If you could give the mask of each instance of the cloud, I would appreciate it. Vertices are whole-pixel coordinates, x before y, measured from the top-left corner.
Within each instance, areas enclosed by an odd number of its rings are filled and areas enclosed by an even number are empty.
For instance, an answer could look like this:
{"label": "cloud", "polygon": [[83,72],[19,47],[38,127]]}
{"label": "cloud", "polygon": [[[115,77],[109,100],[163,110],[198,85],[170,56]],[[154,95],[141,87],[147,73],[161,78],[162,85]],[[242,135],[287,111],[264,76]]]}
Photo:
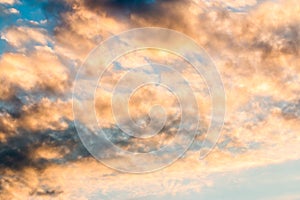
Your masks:
{"label": "cloud", "polygon": [[84,0],[84,5],[91,9],[95,11],[100,11],[97,9],[106,10],[108,14],[114,16],[112,17],[117,17],[120,15],[129,16],[132,14],[136,14],[140,16],[151,16],[154,18],[155,15],[163,14],[167,14],[164,11],[164,6],[166,5],[170,5],[177,6],[175,5],[181,2],[177,0],[141,0],[137,1],[123,0],[112,0],[114,1],[106,0],[99,1],[91,0],[86,0],[85,2]]}
{"label": "cloud", "polygon": [[4,14],[19,14],[19,11],[17,9],[13,8],[11,8],[7,9],[0,6],[0,8],[2,12],[1,14],[3,15]]}
{"label": "cloud", "polygon": [[[147,4],[146,4],[141,1],[136,5],[127,1],[71,1],[67,1],[73,12],[67,12],[63,14],[62,25],[56,28],[55,32],[55,36],[58,42],[55,50],[73,59],[77,59],[80,63],[94,47],[105,39],[113,35],[132,28],[151,26],[156,26],[174,29],[191,35],[195,34],[198,19],[197,15],[199,11],[195,8],[196,4],[189,1],[166,1],[162,0]],[[128,12],[126,10],[126,6],[133,6],[132,11]],[[188,17],[183,10],[189,10],[190,14]],[[93,26],[93,29],[88,28]],[[200,5],[200,10],[202,10]]]}
{"label": "cloud", "polygon": [[46,92],[62,93],[69,89],[70,89],[69,75],[68,68],[64,65],[60,59],[51,49],[42,47],[36,47],[36,49],[31,52],[27,54],[17,53],[5,53],[0,60],[0,64],[2,72],[0,76],[1,81],[3,85],[0,91],[1,95],[1,99],[7,99],[17,92],[18,88],[28,92],[36,90],[42,90]]}
{"label": "cloud", "polygon": [[51,41],[50,37],[47,35],[47,31],[45,29],[39,28],[34,28],[22,26],[18,27],[12,26],[14,27],[10,27],[4,31],[1,35],[1,39],[5,39],[8,43],[16,48],[21,48],[25,46],[27,44],[31,42],[34,42],[41,45],[47,45],[47,43]]}
{"label": "cloud", "polygon": [[53,102],[48,99],[43,98],[40,102],[30,105],[23,105],[21,115],[18,120],[19,126],[28,131],[32,131],[33,132],[37,131],[50,130],[64,130],[68,127],[68,123],[64,120],[72,120],[73,116],[72,115],[71,106],[71,102],[65,102],[58,100]]}
{"label": "cloud", "polygon": [[12,5],[19,2],[18,0],[0,0],[0,4],[3,4]]}
{"label": "cloud", "polygon": [[[139,198],[158,195],[185,193],[192,191],[201,192],[202,187],[213,187],[214,183],[209,174],[240,171],[250,168],[300,159],[299,150],[299,87],[300,81],[299,60],[299,16],[300,8],[297,0],[261,2],[251,1],[229,1],[224,3],[233,7],[251,7],[246,15],[242,15],[216,3],[213,7],[200,1],[142,1],[136,4],[131,1],[85,1],[67,0],[65,9],[56,12],[54,4],[47,7],[49,13],[54,12],[61,22],[55,28],[53,37],[46,29],[21,26],[8,27],[0,34],[15,50],[3,54],[0,61],[0,80],[2,86],[0,90],[0,151],[2,197],[6,199],[21,198],[29,198],[94,199],[110,197],[114,199]],[[198,160],[203,134],[197,136],[196,142],[184,157],[171,166],[160,171],[141,175],[133,175],[117,172],[102,165],[90,157],[77,136],[74,128],[70,95],[73,76],[69,64],[78,68],[90,51],[100,42],[111,36],[131,28],[145,26],[157,26],[170,28],[186,33],[207,50],[214,60],[223,78],[227,96],[227,113],[221,139],[215,149],[202,162]],[[197,96],[201,112],[205,119],[204,124],[208,123],[210,110],[209,93],[205,89],[205,83],[199,83],[199,78],[195,72],[176,65],[178,60],[165,54],[143,52],[131,57],[127,55],[115,62],[112,67],[121,71],[111,70],[103,78],[107,88],[116,83],[123,73],[141,64],[147,64],[151,61],[161,62],[172,66],[188,78]],[[128,137],[124,139],[119,129],[113,129],[113,118],[108,103],[112,95],[106,90],[96,92],[97,116],[110,124],[106,127],[114,142],[124,149],[146,151],[147,147],[140,145],[139,140]],[[167,104],[167,95],[162,91],[155,91],[149,88],[136,93],[135,101],[131,102],[133,113],[136,118],[145,117],[144,109],[152,106],[149,102],[144,103],[145,96],[157,97],[158,103]],[[148,146],[155,148],[172,141],[173,132],[165,132],[148,142]],[[170,129],[178,122],[174,119],[163,130]],[[198,131],[205,132],[205,128]]]}

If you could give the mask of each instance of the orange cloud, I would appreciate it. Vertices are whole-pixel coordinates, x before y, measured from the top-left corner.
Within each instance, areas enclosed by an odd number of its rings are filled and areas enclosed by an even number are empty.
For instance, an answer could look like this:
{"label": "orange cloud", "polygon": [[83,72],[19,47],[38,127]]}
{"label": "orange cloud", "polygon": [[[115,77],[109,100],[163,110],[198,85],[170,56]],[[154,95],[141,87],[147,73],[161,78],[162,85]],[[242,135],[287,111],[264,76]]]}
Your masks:
{"label": "orange cloud", "polygon": [[[222,6],[213,8],[201,1],[188,1],[172,3],[161,3],[158,11],[164,11],[161,16],[154,16],[155,12],[150,11],[143,14],[133,12],[122,20],[106,7],[91,8],[83,2],[70,0],[66,2],[74,9],[63,14],[63,24],[55,28],[55,35],[51,40],[56,41],[53,50],[46,46],[49,39],[45,30],[25,27],[11,27],[0,35],[11,45],[22,50],[29,40],[45,47],[37,47],[31,52],[26,49],[25,53],[4,53],[0,62],[0,80],[3,87],[0,88],[0,99],[8,101],[21,89],[29,93],[33,91],[50,91],[61,95],[70,93],[70,73],[61,58],[73,60],[78,68],[93,47],[110,36],[133,27],[156,26],[171,28],[188,34],[207,50],[214,60],[222,76],[227,96],[227,113],[221,139],[212,153],[202,161],[198,161],[200,146],[203,136],[197,137],[196,144],[184,157],[171,166],[158,172],[139,175],[120,173],[105,167],[91,158],[80,158],[80,148],[63,151],[50,145],[40,146],[29,153],[32,160],[44,159],[48,161],[42,171],[27,166],[21,171],[5,170],[1,185],[4,189],[3,198],[35,198],[88,199],[94,195],[111,196],[115,199],[140,198],[150,195],[176,194],[193,191],[201,192],[201,187],[212,187],[215,183],[208,176],[215,173],[241,171],[249,168],[300,159],[299,148],[300,143],[298,106],[300,78],[299,37],[300,8],[297,0],[258,3],[254,1],[222,1],[222,3],[235,7],[250,7],[247,14],[233,13]],[[43,99],[35,103],[21,106],[21,117],[16,117],[4,112],[0,117],[0,141],[4,142],[15,135],[15,130],[20,128],[33,132],[52,130],[68,131],[68,120],[73,120],[71,100],[61,100]],[[112,70],[103,76],[105,87],[110,89],[126,71],[149,62],[149,56],[154,61],[169,65],[176,64],[176,58],[161,52],[153,53],[144,51],[133,56],[127,55],[117,61],[124,70],[119,73]],[[175,69],[181,72],[189,81],[195,91],[201,112],[204,116],[204,122],[208,125],[211,106],[205,84],[193,70],[175,65]],[[143,102],[146,96],[157,97],[159,103],[166,104],[169,97],[162,91],[154,91],[150,88],[139,91],[131,103],[133,114],[137,118],[146,114],[144,109],[151,107],[151,102]],[[111,93],[103,89],[96,92],[96,113],[101,120],[107,122],[108,127],[115,124],[110,107]],[[147,143],[152,147],[158,147],[172,141],[167,132]],[[138,140],[131,139],[122,148],[127,150],[146,149],[138,144]],[[219,1],[213,1],[217,6]],[[139,74],[142,80],[144,75]]]}
{"label": "orange cloud", "polygon": [[[4,31],[1,35],[1,39],[5,39],[8,43],[17,48],[24,48],[24,45],[29,43],[30,42],[36,42],[40,44],[41,45],[47,45],[47,42],[52,40],[47,36],[47,32],[45,29],[39,28],[33,28],[22,26],[16,27],[12,26],[14,27],[10,27]],[[11,10],[15,13],[17,11]]]}
{"label": "orange cloud", "polygon": [[65,92],[66,90],[70,88],[69,75],[68,69],[66,67],[52,50],[46,47],[36,47],[36,49],[28,54],[16,53],[5,53],[2,57],[0,61],[0,65],[2,72],[0,75],[0,79],[4,86],[0,88],[1,99],[5,99],[9,98],[13,95],[16,88],[20,88],[28,92],[32,90],[36,90],[40,89],[46,91],[61,93]]}

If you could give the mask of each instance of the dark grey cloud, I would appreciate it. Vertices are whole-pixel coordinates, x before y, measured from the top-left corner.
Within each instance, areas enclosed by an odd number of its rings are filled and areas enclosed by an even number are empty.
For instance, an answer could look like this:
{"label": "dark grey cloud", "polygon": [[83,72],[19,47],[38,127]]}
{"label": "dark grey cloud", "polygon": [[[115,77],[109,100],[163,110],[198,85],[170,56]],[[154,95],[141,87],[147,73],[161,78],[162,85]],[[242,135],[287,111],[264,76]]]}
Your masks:
{"label": "dark grey cloud", "polygon": [[287,104],[283,106],[282,111],[283,116],[289,119],[293,118],[297,118],[300,119],[300,100],[298,100],[298,102],[291,103],[287,103]]}
{"label": "dark grey cloud", "polygon": [[8,100],[0,100],[0,113],[7,113],[14,118],[16,118],[20,117],[21,113],[21,109],[23,105],[22,101],[17,96],[13,96]]}
{"label": "dark grey cloud", "polygon": [[[6,141],[0,143],[0,170],[7,168],[14,170],[21,170],[25,167],[33,167],[41,170],[49,164],[63,164],[67,162],[71,162],[90,155],[81,143],[73,125],[73,122],[69,122],[69,126],[67,130],[58,131],[48,130],[36,132],[30,132],[22,129],[16,130],[17,134],[6,139]],[[60,158],[49,159],[41,158],[34,159],[34,153],[38,148],[45,146],[53,149],[56,151],[61,152],[63,156]],[[66,151],[66,148],[68,153],[64,154],[62,150]]]}
{"label": "dark grey cloud", "polygon": [[[259,50],[264,53],[262,54],[263,58],[267,58],[271,55],[277,54],[278,55],[286,54],[287,55],[293,55],[298,56],[300,51],[300,24],[298,23],[289,23],[273,28],[261,27],[261,32],[257,34],[252,43],[251,49],[258,50]],[[266,39],[262,39],[264,35],[266,35],[264,28],[266,28],[268,32],[271,35]]]}
{"label": "dark grey cloud", "polygon": [[91,9],[95,9],[96,10],[100,8],[101,8],[111,13],[116,15],[121,14],[136,14],[143,15],[156,14],[160,14],[164,11],[168,11],[163,9],[163,4],[174,4],[180,2],[179,0],[85,0],[85,5]]}
{"label": "dark grey cloud", "polygon": [[[188,32],[189,28],[187,28],[188,21],[188,17],[185,13],[189,6],[191,2],[184,0],[85,0],[84,3],[87,8],[95,12],[100,13],[105,13],[109,16],[117,19],[121,22],[127,22],[130,26],[134,27],[149,26],[157,26],[179,30],[183,31]],[[142,19],[149,24],[139,24],[138,19]],[[133,19],[133,16],[137,18],[137,19]]]}

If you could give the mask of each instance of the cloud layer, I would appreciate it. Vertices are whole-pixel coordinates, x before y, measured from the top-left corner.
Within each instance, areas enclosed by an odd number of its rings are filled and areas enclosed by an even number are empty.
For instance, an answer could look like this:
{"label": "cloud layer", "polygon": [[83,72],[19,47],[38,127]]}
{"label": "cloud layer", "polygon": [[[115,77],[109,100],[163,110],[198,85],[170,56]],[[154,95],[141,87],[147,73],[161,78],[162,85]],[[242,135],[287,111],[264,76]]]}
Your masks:
{"label": "cloud layer", "polygon": [[[299,147],[300,143],[299,126],[300,62],[299,52],[300,40],[300,5],[298,0],[276,1],[211,1],[191,0],[123,1],[65,0],[63,9],[58,9],[52,4],[43,4],[41,10],[49,15],[48,21],[36,24],[25,23],[27,19],[16,21],[14,25],[1,27],[1,40],[8,46],[7,51],[1,54],[0,63],[0,199],[49,199],[53,198],[68,199],[130,199],[146,197],[182,194],[192,192],[201,193],[201,189],[206,187],[213,188],[214,180],[209,176],[218,173],[241,171],[251,168],[300,159]],[[199,133],[194,144],[184,157],[171,166],[158,172],[140,175],[133,175],[117,172],[102,165],[93,159],[80,142],[73,123],[72,102],[72,87],[76,72],[92,49],[109,37],[129,29],[149,26],[156,26],[173,29],[185,33],[193,39],[209,53],[219,70],[226,90],[227,112],[221,138],[212,153],[202,161],[198,160],[200,145],[209,124],[211,104],[206,86],[195,71],[184,66],[176,66],[178,57],[161,52],[137,52],[115,61],[101,81],[109,88],[127,71],[139,65],[155,62],[171,65],[187,77],[197,96],[200,112],[203,116],[203,127],[199,127]],[[148,150],[134,138],[124,138],[114,127],[114,121],[109,105],[111,94],[103,89],[96,92],[96,113],[98,118],[106,122],[107,128],[116,135],[113,139],[123,149],[144,151]],[[169,97],[163,90],[155,91],[150,87],[138,92],[131,103],[133,116],[138,121],[152,102],[142,102],[150,96],[157,100],[153,103],[161,103],[170,106],[170,115],[174,115]],[[171,128],[174,124],[170,123],[167,131],[149,141],[147,145],[155,149],[173,140]],[[21,6],[23,2],[5,0],[0,2],[0,9],[17,14],[12,8]],[[50,26],[51,16],[55,16],[56,24]],[[25,11],[18,8],[21,17]]]}

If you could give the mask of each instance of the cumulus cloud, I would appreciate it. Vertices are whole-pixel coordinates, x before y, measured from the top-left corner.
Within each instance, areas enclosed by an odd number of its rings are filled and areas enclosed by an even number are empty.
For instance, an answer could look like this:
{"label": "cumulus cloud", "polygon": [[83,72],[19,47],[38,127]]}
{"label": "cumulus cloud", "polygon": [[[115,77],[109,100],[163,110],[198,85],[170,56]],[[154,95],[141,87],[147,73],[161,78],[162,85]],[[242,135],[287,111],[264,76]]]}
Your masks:
{"label": "cumulus cloud", "polygon": [[0,3],[1,4],[13,5],[14,4],[20,2],[17,0],[1,0]]}
{"label": "cumulus cloud", "polygon": [[13,8],[6,9],[2,7],[0,7],[0,8],[2,12],[2,14],[19,14],[19,11],[17,9]]}
{"label": "cumulus cloud", "polygon": [[10,27],[4,31],[1,35],[1,39],[3,39],[16,48],[21,48],[25,45],[31,42],[35,42],[41,45],[47,45],[47,42],[50,42],[51,40],[47,34],[47,30],[40,28],[34,28],[22,26],[18,27]]}
{"label": "cumulus cloud", "polygon": [[68,69],[62,62],[57,55],[53,53],[52,49],[41,47],[43,48],[37,47],[31,52],[27,54],[19,53],[6,53],[1,57],[0,64],[2,72],[0,76],[3,87],[1,87],[1,99],[8,99],[20,89],[29,92],[33,90],[42,90],[50,92],[61,93],[65,91],[70,88],[69,75]]}

